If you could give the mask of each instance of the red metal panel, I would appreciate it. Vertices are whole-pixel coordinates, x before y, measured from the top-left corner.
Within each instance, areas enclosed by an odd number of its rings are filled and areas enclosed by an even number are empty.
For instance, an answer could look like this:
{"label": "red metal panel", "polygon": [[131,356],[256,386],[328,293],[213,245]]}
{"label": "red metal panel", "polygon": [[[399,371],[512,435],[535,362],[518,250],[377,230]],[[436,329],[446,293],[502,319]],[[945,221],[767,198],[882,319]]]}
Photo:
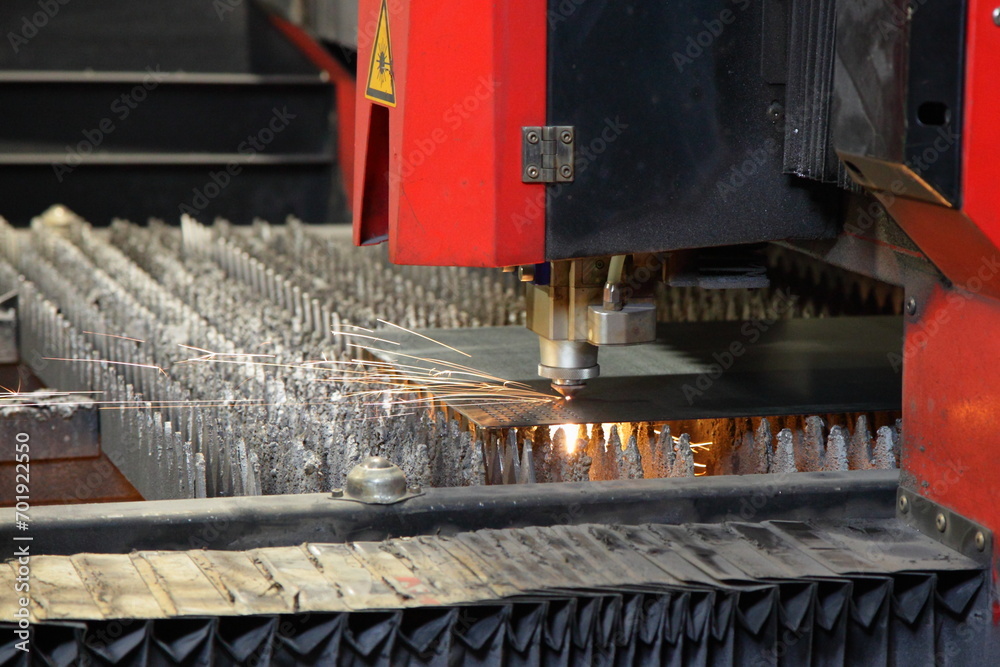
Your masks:
{"label": "red metal panel", "polygon": [[[903,360],[903,485],[996,531],[1000,531],[1000,476],[998,472],[1000,446],[1000,374],[993,368],[1000,357],[1000,301],[961,291],[949,291],[939,287],[920,305],[917,318],[907,323]],[[984,276],[1000,282],[1000,265],[984,266]]]}
{"label": "red metal panel", "polygon": [[[387,233],[392,261],[403,264],[492,266],[533,263],[544,261],[544,215],[531,220],[529,214],[543,195],[544,186],[521,183],[521,126],[545,124],[546,80],[546,0],[526,0],[489,3],[415,3],[387,0],[392,45],[396,108],[387,108],[358,94],[354,210],[356,243],[376,242]],[[359,63],[369,64],[381,0],[360,1]],[[363,88],[367,72],[358,71],[359,86]],[[381,144],[380,133],[388,136],[387,148]],[[387,207],[378,200],[387,196]]]}
{"label": "red metal panel", "polygon": [[944,273],[959,287],[949,290],[939,286],[918,307],[917,316],[907,323],[903,364],[903,485],[1000,533],[1000,476],[996,473],[1000,441],[1000,375],[995,368],[1000,356],[1000,243],[1000,189],[997,185],[1000,133],[1000,80],[995,76],[996,63],[1000,62],[1000,29],[991,18],[996,3],[970,0],[968,10],[965,115],[963,125],[963,205],[961,211],[899,199],[888,203],[891,214]]}

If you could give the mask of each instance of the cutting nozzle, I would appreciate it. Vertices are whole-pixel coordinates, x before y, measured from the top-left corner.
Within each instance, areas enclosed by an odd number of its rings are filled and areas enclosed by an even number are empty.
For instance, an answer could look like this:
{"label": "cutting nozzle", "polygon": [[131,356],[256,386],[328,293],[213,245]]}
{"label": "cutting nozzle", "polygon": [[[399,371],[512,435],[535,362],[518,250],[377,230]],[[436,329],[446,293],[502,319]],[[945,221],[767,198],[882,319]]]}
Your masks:
{"label": "cutting nozzle", "polygon": [[586,386],[586,381],[570,381],[554,379],[551,383],[552,388],[562,396],[567,401],[573,400]]}
{"label": "cutting nozzle", "polygon": [[586,342],[555,340],[540,337],[541,363],[538,368],[539,375],[550,379],[552,388],[566,399],[571,401],[586,385],[586,380],[599,376],[600,368],[597,362],[598,348]]}

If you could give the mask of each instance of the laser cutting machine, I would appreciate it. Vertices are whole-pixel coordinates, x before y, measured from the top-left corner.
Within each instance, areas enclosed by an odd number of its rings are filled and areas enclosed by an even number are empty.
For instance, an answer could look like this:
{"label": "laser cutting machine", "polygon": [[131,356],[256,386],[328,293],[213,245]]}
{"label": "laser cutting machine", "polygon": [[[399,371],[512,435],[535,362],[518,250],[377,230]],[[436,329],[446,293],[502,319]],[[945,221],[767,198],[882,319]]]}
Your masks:
{"label": "laser cutting machine", "polygon": [[[992,161],[1000,146],[1000,88],[990,67],[1000,58],[1000,9],[978,0],[720,0],[670,3],[561,0],[452,4],[366,0],[205,6],[200,52],[173,51],[167,38],[144,50],[116,43],[123,72],[109,73],[107,49],[31,52],[49,38],[93,46],[100,25],[181,37],[184,19],[167,11],[162,31],[120,7],[106,17],[66,5],[0,66],[0,89],[58,101],[45,116],[17,115],[0,177],[15,193],[0,225],[0,373],[21,390],[0,396],[0,436],[29,435],[36,484],[28,529],[18,527],[14,497],[0,488],[0,545],[32,536],[28,597],[0,595],[0,665],[13,664],[546,664],[807,665],[994,664],[998,651],[995,533],[1000,521],[991,466],[1000,384],[991,371],[1000,345],[990,326],[1000,318],[1000,209]],[[146,67],[153,52],[169,75],[57,183],[45,179],[78,124],[90,133]],[[251,159],[234,149],[278,111],[289,121]],[[20,564],[2,557],[0,586],[15,589]],[[12,478],[16,461],[3,450],[0,472]],[[189,111],[225,109],[201,123]],[[343,207],[353,225],[331,225]],[[27,631],[34,658],[17,649]]]}

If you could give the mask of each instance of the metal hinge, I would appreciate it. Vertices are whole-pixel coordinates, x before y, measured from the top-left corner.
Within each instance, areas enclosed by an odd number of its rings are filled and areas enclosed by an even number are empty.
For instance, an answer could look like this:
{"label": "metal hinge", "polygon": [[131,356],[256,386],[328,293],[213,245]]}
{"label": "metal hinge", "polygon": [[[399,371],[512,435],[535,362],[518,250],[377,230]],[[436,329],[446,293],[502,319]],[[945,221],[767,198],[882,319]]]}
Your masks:
{"label": "metal hinge", "polygon": [[571,182],[574,178],[574,148],[575,132],[573,126],[522,126],[522,181],[526,183],[544,183]]}

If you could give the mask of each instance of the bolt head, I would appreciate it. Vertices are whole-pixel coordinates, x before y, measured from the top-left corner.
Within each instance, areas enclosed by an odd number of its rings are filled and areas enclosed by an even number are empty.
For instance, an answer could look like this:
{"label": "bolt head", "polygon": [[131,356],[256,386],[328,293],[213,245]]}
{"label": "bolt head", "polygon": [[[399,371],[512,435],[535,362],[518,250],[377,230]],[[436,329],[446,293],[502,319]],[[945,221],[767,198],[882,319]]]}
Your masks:
{"label": "bolt head", "polygon": [[906,312],[911,316],[916,314],[917,310],[917,303],[915,297],[909,297],[906,302]]}
{"label": "bolt head", "polygon": [[975,535],[975,545],[978,551],[984,551],[986,546],[986,539],[985,534],[981,531],[977,531]]}
{"label": "bolt head", "polygon": [[560,136],[561,142],[568,144],[572,142],[573,136],[571,132],[567,131],[563,131]]}
{"label": "bolt head", "polygon": [[947,525],[947,520],[946,516],[942,513],[938,513],[935,519],[935,526],[939,532],[945,532]]}
{"label": "bolt head", "polygon": [[898,508],[901,513],[907,513],[909,510],[909,500],[905,495],[901,495],[898,500]]}
{"label": "bolt head", "polygon": [[539,169],[534,166],[529,166],[526,173],[529,177],[533,179],[538,177],[540,173]]}
{"label": "bolt head", "polygon": [[534,144],[538,143],[539,139],[539,136],[537,132],[529,132],[527,135],[527,139],[529,143]]}

